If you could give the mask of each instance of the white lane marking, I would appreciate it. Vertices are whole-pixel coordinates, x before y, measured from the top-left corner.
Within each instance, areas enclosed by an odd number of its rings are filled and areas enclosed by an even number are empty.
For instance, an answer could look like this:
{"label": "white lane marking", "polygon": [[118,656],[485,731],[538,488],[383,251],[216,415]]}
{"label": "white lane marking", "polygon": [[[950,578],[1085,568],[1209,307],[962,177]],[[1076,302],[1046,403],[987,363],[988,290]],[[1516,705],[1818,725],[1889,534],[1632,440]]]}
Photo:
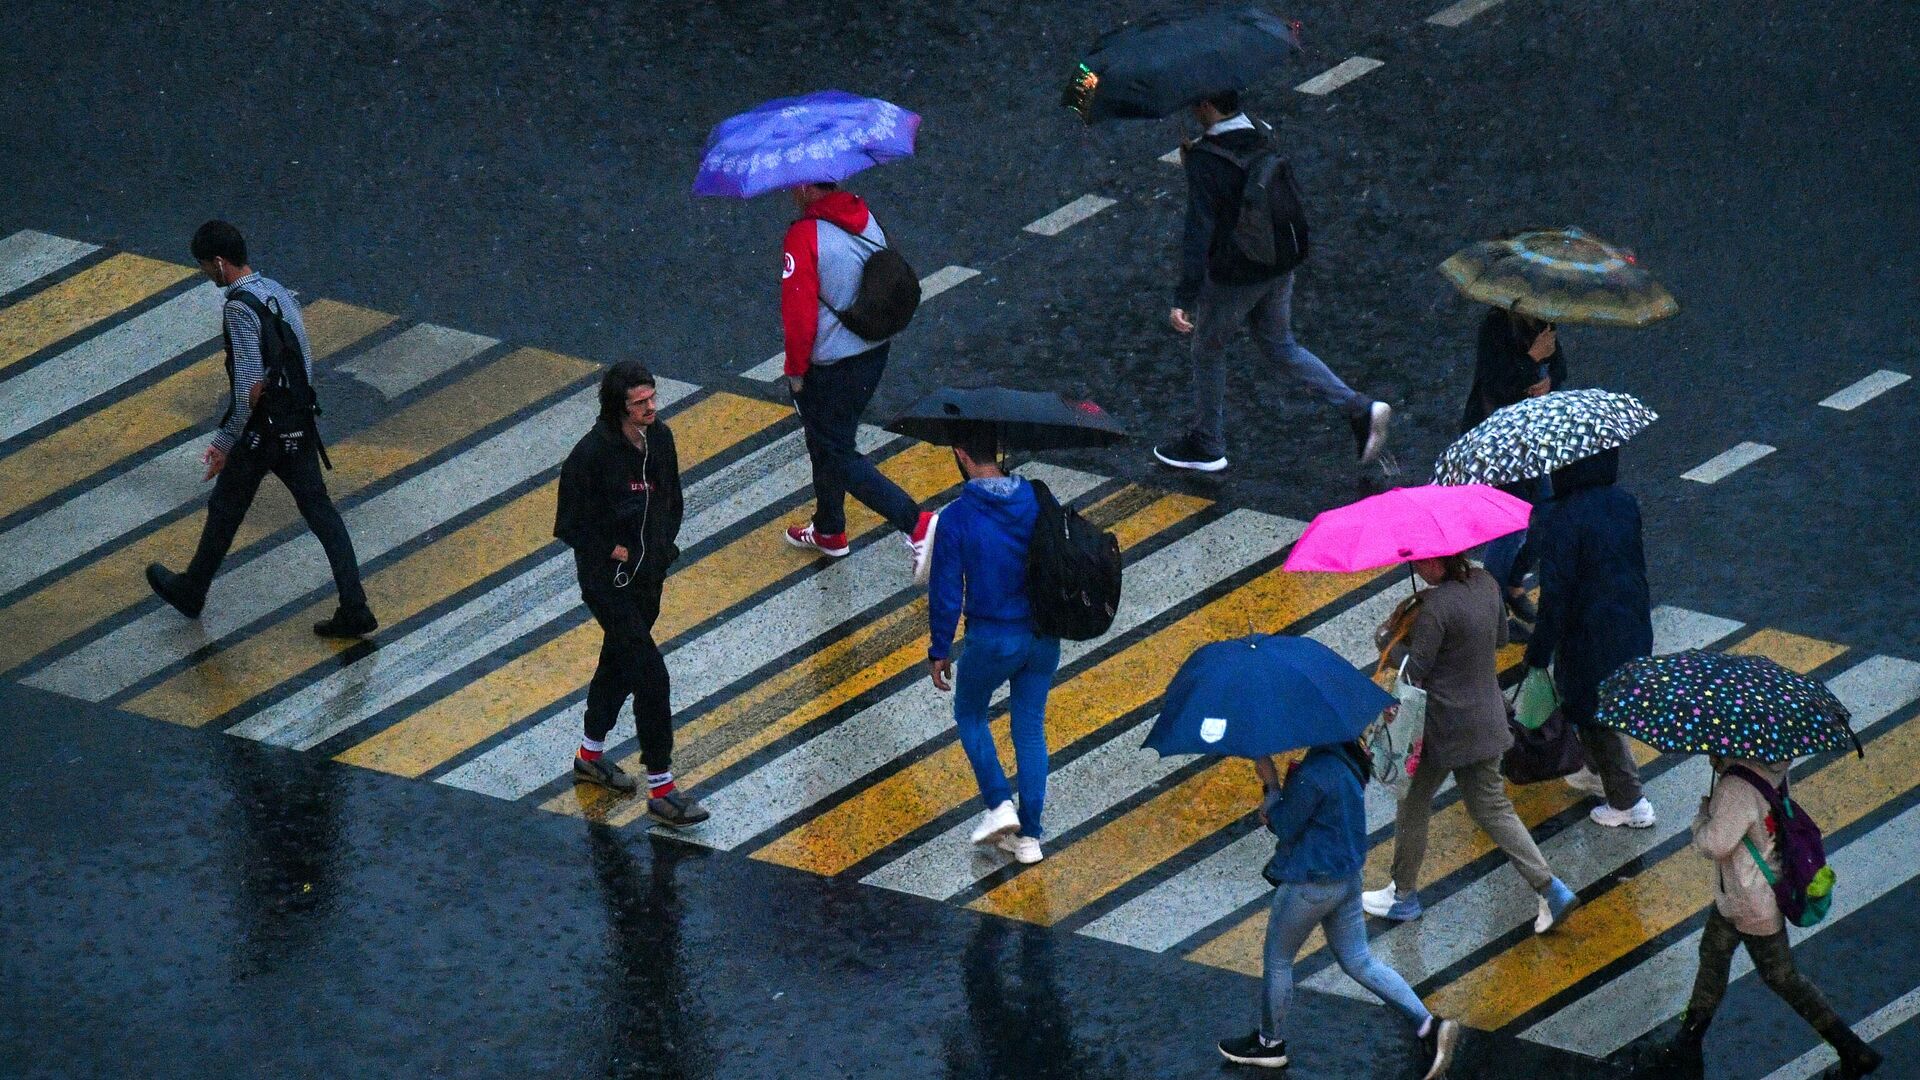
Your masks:
{"label": "white lane marking", "polygon": [[1383,66],[1385,62],[1371,58],[1355,56],[1351,57],[1330,69],[1296,86],[1295,91],[1318,96],[1325,95]]}
{"label": "white lane marking", "polygon": [[[563,551],[530,570],[396,640],[383,640],[380,649],[230,728],[229,733],[304,750],[326,740],[580,607],[572,552]],[[793,432],[689,487],[679,544],[688,550],[723,529],[796,492],[810,480],[800,432]],[[863,426],[856,443],[864,453],[899,438],[874,428]]]}
{"label": "white lane marking", "polygon": [[[1534,918],[1538,897],[1513,868],[1504,862],[1485,877],[1430,908],[1420,920],[1395,927],[1372,941],[1375,954],[1415,985],[1465,958],[1497,937]],[[1688,829],[1697,800],[1711,788],[1711,769],[1704,757],[1690,757],[1648,782],[1643,793],[1660,814],[1656,825],[1645,829],[1607,829],[1580,822],[1539,845],[1547,864],[1576,893]],[[1874,656],[1827,684],[1853,714],[1856,730],[1866,731],[1920,696],[1920,664]],[[1368,993],[1336,969],[1326,969],[1305,981],[1314,988],[1367,1000]],[[1623,1012],[1606,1011],[1599,1022],[1608,1031],[1624,1030]],[[1674,1012],[1670,1009],[1648,1024],[1649,1028]]]}
{"label": "white lane marking", "polygon": [[[1915,988],[1853,1025],[1854,1032],[1862,1039],[1870,1042],[1901,1026],[1920,1013],[1920,988]],[[1770,1074],[1763,1080],[1808,1080],[1838,1062],[1838,1055],[1827,1043],[1821,1044]]]}
{"label": "white lane marking", "polygon": [[979,271],[964,266],[948,265],[930,274],[920,280],[922,303],[960,284],[980,275]]}
{"label": "white lane marking", "polygon": [[[733,617],[700,638],[677,646],[665,655],[671,677],[671,709],[677,713],[720,690],[746,672],[755,670],[912,587],[903,550],[886,537],[802,580]],[[439,778],[439,782],[504,799],[521,799],[566,774],[583,730],[585,703],[580,701]],[[1062,499],[1070,499],[1102,483],[1102,478],[1089,474],[1047,469],[1048,485],[1060,482]],[[628,705],[616,723],[632,715]]]}
{"label": "white lane marking", "polygon": [[337,366],[339,370],[353,376],[391,400],[499,344],[497,339],[423,322]]}
{"label": "white lane marking", "polygon": [[1049,237],[1057,235],[1069,228],[1116,204],[1116,200],[1087,193],[1023,227],[1023,231]]}
{"label": "white lane marking", "polygon": [[[975,277],[980,276],[980,271],[957,265],[948,265],[920,279],[923,302]],[[772,383],[784,374],[785,354],[782,350],[741,373],[742,377]]]}
{"label": "white lane marking", "polygon": [[[330,585],[333,580],[320,546],[303,533],[217,576],[200,620],[188,621],[163,605],[59,659],[27,680],[34,686],[83,700],[102,701],[260,619],[265,614]],[[342,512],[362,567],[440,523],[558,465],[597,414],[597,389],[588,387],[470,448]],[[658,397],[669,404],[698,388],[665,378],[659,380]]]}
{"label": "white lane marking", "polygon": [[99,250],[98,246],[30,230],[23,230],[0,240],[0,296],[9,293]]}
{"label": "white lane marking", "polygon": [[1437,12],[1425,20],[1429,24],[1452,28],[1456,28],[1463,25],[1475,17],[1500,4],[1504,0],[1461,0]]}
{"label": "white lane marking", "polygon": [[[1272,839],[1264,830],[1254,831],[1086,926],[1081,933],[1153,951],[1163,951],[1204,930],[1270,891],[1259,874],[1272,852]],[[1656,654],[1709,645],[1740,628],[1740,623],[1663,605],[1653,612]],[[1402,587],[1391,587],[1308,635],[1324,641],[1346,633],[1341,621],[1366,622],[1368,635],[1381,614],[1406,595]],[[1369,784],[1367,805],[1369,834],[1393,822],[1397,802],[1384,787]],[[1370,639],[1360,662],[1374,658]],[[1351,614],[1369,608],[1364,619],[1348,619]],[[1349,660],[1362,650],[1350,644]]]}
{"label": "white lane marking", "polygon": [[[1521,1033],[1528,1040],[1601,1057],[1608,1056],[1685,1009],[1697,965],[1701,931],[1697,929]],[[1920,807],[1913,807],[1828,856],[1838,881],[1829,918],[1811,928],[1788,927],[1790,942],[1796,944],[1840,922],[1848,915],[1909,880],[1914,869],[1906,854],[1920,848]],[[1753,970],[1743,950],[1735,959],[1729,981]],[[1702,861],[1702,882],[1711,875]]]}
{"label": "white lane marking", "polygon": [[1681,474],[1682,478],[1705,484],[1713,484],[1774,452],[1776,447],[1749,441],[1744,441],[1698,466]]}
{"label": "white lane marking", "polygon": [[1851,411],[1893,388],[1909,381],[1911,376],[1905,373],[1885,369],[1881,369],[1820,401],[1819,405],[1841,411]]}
{"label": "white lane marking", "polygon": [[1182,147],[1177,147],[1164,154],[1159,156],[1157,160],[1163,163],[1177,165],[1182,164]]}
{"label": "white lane marking", "polygon": [[211,488],[201,480],[205,467],[197,460],[205,447],[198,439],[175,447],[143,463],[29,519],[0,536],[0,596],[18,588],[164,514],[205,495]]}
{"label": "white lane marking", "polygon": [[207,282],[71,348],[0,384],[0,440],[8,439],[166,363],[181,354],[209,342],[219,325],[221,290]]}
{"label": "white lane marking", "polygon": [[[705,827],[684,834],[686,840],[718,848],[734,848],[801,811],[842,790],[901,755],[952,729],[951,697],[934,691],[924,679],[918,681],[790,750],[721,789],[701,795],[714,817]],[[1304,524],[1243,509],[1234,511],[1128,566],[1129,583],[1111,631],[1100,639],[1062,643],[1063,666],[1285,546],[1302,532]]]}

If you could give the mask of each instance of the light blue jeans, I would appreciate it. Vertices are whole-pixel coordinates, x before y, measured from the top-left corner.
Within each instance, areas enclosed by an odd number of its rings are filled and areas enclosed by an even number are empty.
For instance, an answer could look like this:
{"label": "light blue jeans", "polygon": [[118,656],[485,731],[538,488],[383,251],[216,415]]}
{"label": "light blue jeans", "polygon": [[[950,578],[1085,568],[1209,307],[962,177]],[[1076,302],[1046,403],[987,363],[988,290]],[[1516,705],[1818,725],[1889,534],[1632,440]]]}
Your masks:
{"label": "light blue jeans", "polygon": [[989,707],[994,692],[1003,684],[1010,684],[1011,733],[1015,754],[1019,792],[1018,811],[1021,835],[1037,839],[1042,835],[1041,819],[1045,796],[1048,765],[1044,718],[1046,700],[1059,659],[1059,638],[1037,636],[1029,630],[968,622],[954,682],[955,725],[988,810],[1011,799],[1010,785],[1002,767],[988,721]]}
{"label": "light blue jeans", "polygon": [[1293,961],[1312,929],[1320,926],[1341,970],[1409,1019],[1418,1029],[1431,1015],[1405,980],[1370,953],[1361,901],[1361,878],[1357,875],[1348,880],[1281,884],[1274,891],[1264,950],[1264,984],[1260,1023],[1262,1035],[1270,1041],[1283,1039],[1294,986]]}

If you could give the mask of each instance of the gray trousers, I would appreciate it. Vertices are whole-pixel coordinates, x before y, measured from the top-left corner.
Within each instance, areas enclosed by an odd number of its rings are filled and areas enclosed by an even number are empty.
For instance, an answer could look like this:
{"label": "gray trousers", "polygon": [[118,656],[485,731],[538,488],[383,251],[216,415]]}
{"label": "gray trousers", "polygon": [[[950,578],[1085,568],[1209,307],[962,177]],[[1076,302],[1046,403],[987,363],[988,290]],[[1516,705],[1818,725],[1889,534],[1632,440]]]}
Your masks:
{"label": "gray trousers", "polygon": [[[1553,875],[1525,825],[1513,807],[1499,769],[1499,756],[1451,770],[1468,814],[1493,843],[1505,853],[1528,885],[1538,892],[1548,887]],[[1407,793],[1397,809],[1392,875],[1396,889],[1405,895],[1415,892],[1426,851],[1432,800],[1450,770],[1430,766],[1424,761],[1416,768]]]}
{"label": "gray trousers", "polygon": [[1249,285],[1205,283],[1195,306],[1191,364],[1195,414],[1190,431],[1202,451],[1223,456],[1226,448],[1224,438],[1224,402],[1226,390],[1226,350],[1243,325],[1248,326],[1267,361],[1352,418],[1366,414],[1373,399],[1350,388],[1316,356],[1296,341],[1290,326],[1293,276],[1291,272],[1273,280]]}
{"label": "gray trousers", "polygon": [[1633,757],[1625,735],[1616,730],[1589,723],[1576,723],[1575,728],[1588,760],[1589,766],[1601,779],[1609,807],[1618,810],[1628,810],[1642,799],[1642,787],[1637,764]]}

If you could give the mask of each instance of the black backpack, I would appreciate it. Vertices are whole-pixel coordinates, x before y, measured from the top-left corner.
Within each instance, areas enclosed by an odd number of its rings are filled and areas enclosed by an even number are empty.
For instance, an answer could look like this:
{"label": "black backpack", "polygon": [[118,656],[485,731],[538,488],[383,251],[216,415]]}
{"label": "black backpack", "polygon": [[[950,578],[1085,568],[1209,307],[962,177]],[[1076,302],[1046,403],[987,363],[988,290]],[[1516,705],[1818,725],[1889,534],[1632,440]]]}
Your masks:
{"label": "black backpack", "polygon": [[[305,360],[296,333],[280,311],[278,301],[264,300],[244,289],[234,289],[229,296],[254,312],[261,325],[260,343],[264,373],[260,396],[254,405],[247,424],[248,444],[256,448],[265,447],[281,453],[296,453],[310,437],[328,469],[332,467],[318,433],[316,418],[322,412],[307,376]],[[231,370],[231,341],[228,345],[228,363]]]}
{"label": "black backpack", "polygon": [[906,260],[892,247],[879,244],[858,233],[842,229],[849,236],[873,249],[862,268],[861,279],[853,302],[844,311],[823,303],[849,331],[868,341],[883,341],[893,337],[905,329],[916,311],[921,298],[919,279]]}
{"label": "black backpack", "polygon": [[1044,483],[1031,481],[1039,507],[1027,558],[1026,587],[1036,630],[1040,635],[1083,641],[1103,635],[1112,625],[1121,595],[1122,563],[1118,541],[1111,532],[1100,530],[1072,509],[1061,506]]}
{"label": "black backpack", "polygon": [[1245,261],[1278,274],[1289,272],[1305,261],[1309,251],[1309,231],[1301,193],[1288,160],[1270,147],[1263,147],[1248,156],[1238,155],[1210,140],[1202,139],[1194,147],[1226,159],[1242,171],[1244,178],[1238,214],[1229,239],[1235,254]]}

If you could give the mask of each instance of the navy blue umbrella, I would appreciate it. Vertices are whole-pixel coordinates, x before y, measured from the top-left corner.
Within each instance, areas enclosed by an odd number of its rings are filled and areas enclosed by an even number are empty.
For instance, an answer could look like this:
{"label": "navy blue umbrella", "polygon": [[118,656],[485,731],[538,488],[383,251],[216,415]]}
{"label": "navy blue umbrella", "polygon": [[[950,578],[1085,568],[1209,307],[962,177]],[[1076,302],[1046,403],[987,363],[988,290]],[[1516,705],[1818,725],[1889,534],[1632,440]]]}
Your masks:
{"label": "navy blue umbrella", "polygon": [[1355,739],[1395,699],[1334,651],[1310,638],[1258,634],[1203,646],[1185,662],[1169,684],[1161,713],[1143,744],[1165,755],[1208,754],[1257,758],[1311,746],[1340,743]]}

